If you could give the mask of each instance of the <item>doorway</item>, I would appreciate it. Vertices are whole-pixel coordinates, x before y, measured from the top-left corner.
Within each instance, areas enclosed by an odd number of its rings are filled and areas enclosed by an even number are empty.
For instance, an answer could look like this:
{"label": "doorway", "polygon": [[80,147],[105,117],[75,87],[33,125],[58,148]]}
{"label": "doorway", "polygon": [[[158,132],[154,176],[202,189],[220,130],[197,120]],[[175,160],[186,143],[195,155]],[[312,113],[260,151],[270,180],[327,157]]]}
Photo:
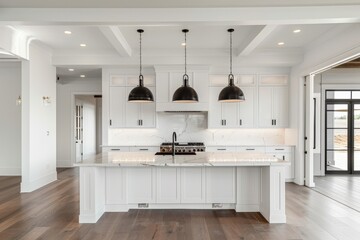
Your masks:
{"label": "doorway", "polygon": [[326,174],[335,173],[342,173],[351,174],[360,173],[360,90],[326,90],[325,94],[326,99],[325,104],[325,150]]}
{"label": "doorway", "polygon": [[100,152],[99,147],[101,144],[101,95],[75,95],[75,109],[74,120],[75,154],[75,161],[80,162],[85,159],[92,156],[96,155]]}

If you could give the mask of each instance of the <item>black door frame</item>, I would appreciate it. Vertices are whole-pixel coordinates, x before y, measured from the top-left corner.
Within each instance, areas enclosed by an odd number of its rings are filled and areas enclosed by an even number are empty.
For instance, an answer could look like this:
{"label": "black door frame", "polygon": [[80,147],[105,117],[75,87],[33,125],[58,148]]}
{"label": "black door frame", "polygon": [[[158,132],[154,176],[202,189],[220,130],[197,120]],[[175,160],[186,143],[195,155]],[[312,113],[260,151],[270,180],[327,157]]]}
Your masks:
{"label": "black door frame", "polygon": [[[360,99],[325,99],[325,127],[324,125],[325,131],[325,174],[360,174],[360,170],[356,171],[354,169],[354,119],[354,105],[356,104],[360,104]],[[328,104],[344,104],[348,105],[348,126],[347,130],[348,138],[348,144],[347,148],[348,156],[348,170],[340,171],[328,171],[327,164],[327,124],[328,120],[327,118]],[[340,89],[342,90],[326,90],[325,92],[325,96],[327,96],[327,91],[348,91],[352,92],[354,90],[346,90]]]}

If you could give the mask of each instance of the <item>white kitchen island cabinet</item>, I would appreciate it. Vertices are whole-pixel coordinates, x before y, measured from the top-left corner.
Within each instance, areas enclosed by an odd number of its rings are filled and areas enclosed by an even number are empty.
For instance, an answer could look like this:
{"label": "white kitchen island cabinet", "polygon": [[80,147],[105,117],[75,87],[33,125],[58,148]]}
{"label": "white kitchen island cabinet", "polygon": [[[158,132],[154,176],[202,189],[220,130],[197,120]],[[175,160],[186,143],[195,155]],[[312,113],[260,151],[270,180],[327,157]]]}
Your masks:
{"label": "white kitchen island cabinet", "polygon": [[193,156],[156,156],[152,153],[120,152],[109,152],[98,155],[93,159],[77,164],[80,168],[80,210],[79,223],[95,223],[101,217],[104,212],[120,212],[135,208],[162,209],[234,209],[239,212],[259,212],[271,223],[286,223],[285,208],[285,167],[290,163],[276,159],[270,155],[242,153],[198,153]]}

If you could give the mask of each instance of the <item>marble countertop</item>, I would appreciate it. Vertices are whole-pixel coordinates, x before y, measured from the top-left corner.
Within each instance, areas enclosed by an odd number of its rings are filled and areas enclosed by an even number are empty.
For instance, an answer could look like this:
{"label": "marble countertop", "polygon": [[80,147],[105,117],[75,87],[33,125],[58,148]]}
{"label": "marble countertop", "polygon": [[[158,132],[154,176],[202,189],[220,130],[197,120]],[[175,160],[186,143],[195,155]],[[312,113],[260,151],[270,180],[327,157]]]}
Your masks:
{"label": "marble countertop", "polygon": [[105,153],[102,153],[86,159],[81,162],[75,164],[75,166],[83,167],[90,166],[107,167],[111,166],[116,167],[146,167],[144,166],[173,167],[212,166],[259,166],[282,165],[289,165],[290,162],[275,158],[271,155],[254,153],[226,153],[200,152],[195,155],[178,155],[174,156],[168,155],[155,155],[155,152],[109,152]]}

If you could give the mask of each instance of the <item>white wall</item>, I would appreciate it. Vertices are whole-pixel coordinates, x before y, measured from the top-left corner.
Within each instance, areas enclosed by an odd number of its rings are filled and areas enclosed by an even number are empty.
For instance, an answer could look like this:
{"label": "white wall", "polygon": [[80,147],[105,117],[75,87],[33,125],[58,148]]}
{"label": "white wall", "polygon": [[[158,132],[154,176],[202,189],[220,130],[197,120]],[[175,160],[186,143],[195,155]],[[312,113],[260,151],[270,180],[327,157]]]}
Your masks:
{"label": "white wall", "polygon": [[[29,48],[29,61],[25,60],[22,61],[22,130],[22,175],[21,192],[27,192],[32,191],[45,185],[57,179],[56,166],[56,71],[51,62],[51,52],[43,46],[32,43]],[[48,106],[43,105],[43,96],[49,97],[52,103]]]}
{"label": "white wall", "polygon": [[360,53],[360,24],[354,24],[350,26],[342,26],[328,32],[312,43],[306,50],[304,56],[304,61],[291,69],[290,97],[290,128],[285,130],[285,140],[287,144],[296,144],[295,155],[296,166],[295,173],[295,182],[302,185],[304,184],[304,100],[303,77],[313,72],[332,64]]}
{"label": "white wall", "polygon": [[21,106],[16,106],[16,100],[21,94],[21,62],[0,62],[0,112],[1,110],[0,124],[0,176],[16,175],[17,176],[21,175]]}
{"label": "white wall", "polygon": [[74,98],[75,94],[97,94],[101,93],[101,79],[95,78],[68,78],[64,79],[60,79],[57,83],[57,149],[56,153],[57,157],[57,167],[72,167],[75,160],[75,149],[73,120],[74,112],[74,105],[75,107]]}

